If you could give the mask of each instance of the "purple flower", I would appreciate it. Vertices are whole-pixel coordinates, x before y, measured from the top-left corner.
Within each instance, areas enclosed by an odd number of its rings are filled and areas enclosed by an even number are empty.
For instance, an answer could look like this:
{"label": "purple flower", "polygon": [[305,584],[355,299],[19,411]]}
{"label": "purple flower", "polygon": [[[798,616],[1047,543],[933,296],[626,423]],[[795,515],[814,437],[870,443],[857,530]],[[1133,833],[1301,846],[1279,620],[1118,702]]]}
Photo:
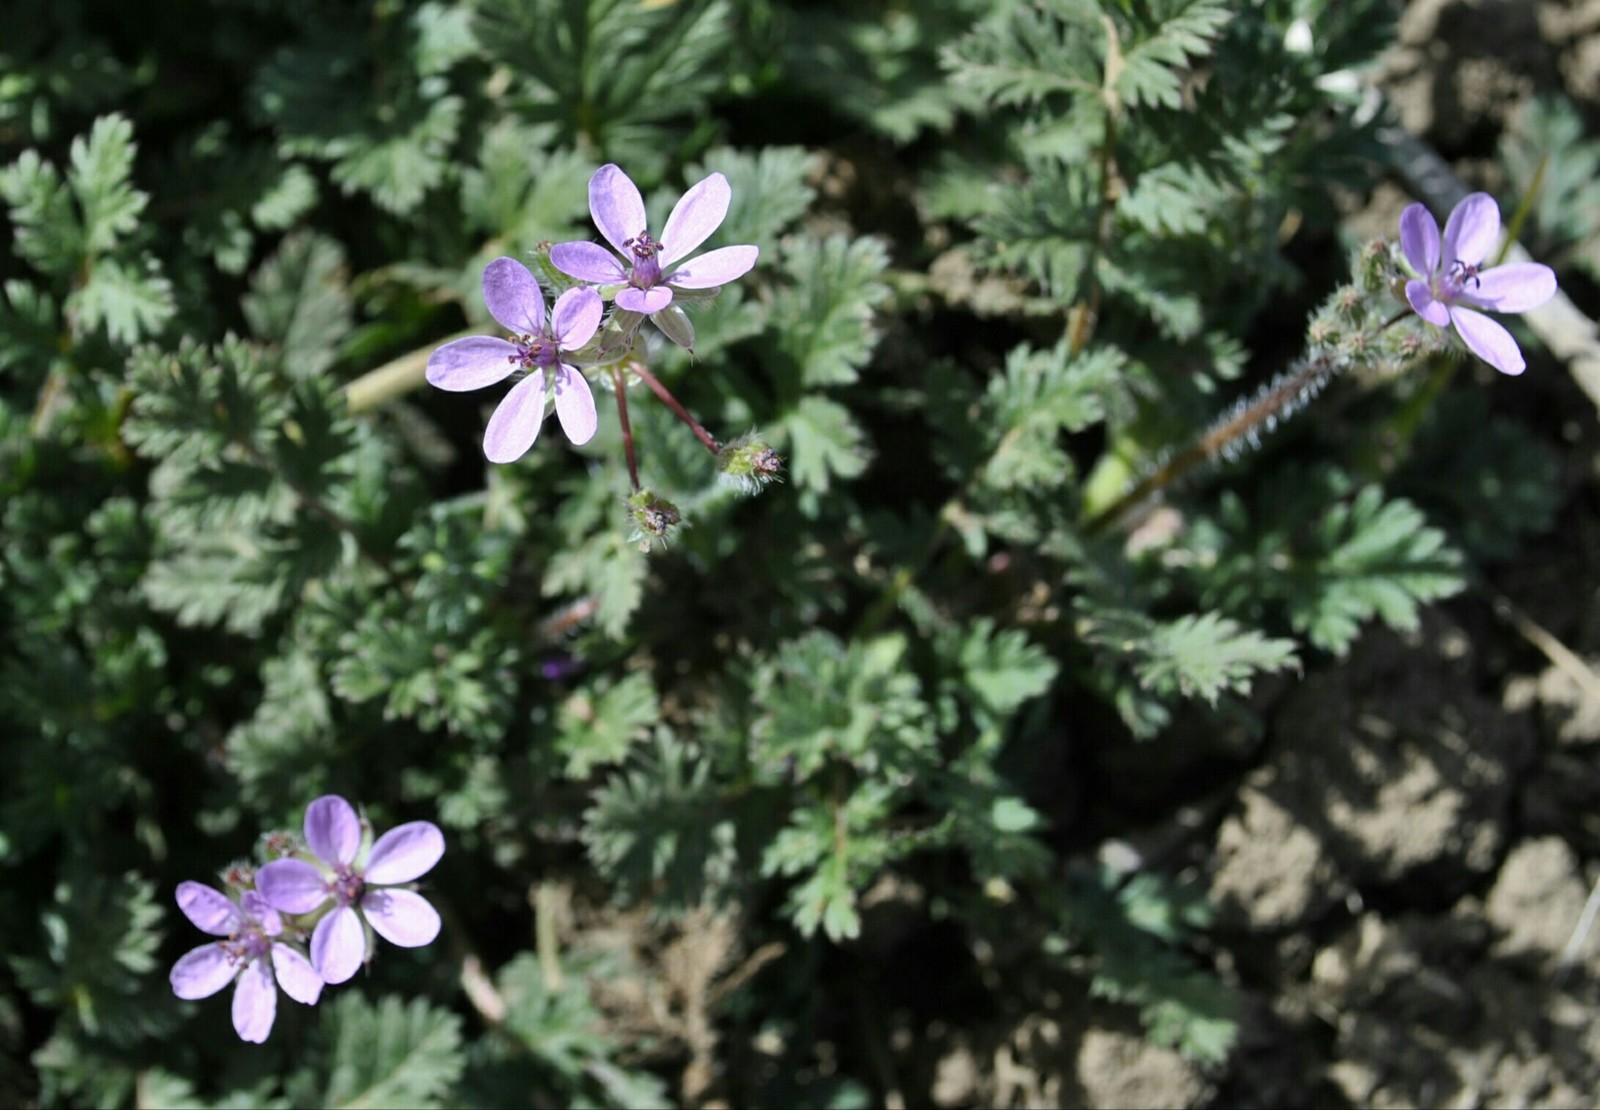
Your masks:
{"label": "purple flower", "polygon": [[326,983],[335,984],[349,980],[367,957],[367,926],[398,947],[420,947],[436,939],[441,925],[437,911],[419,893],[393,885],[408,883],[429,871],[444,853],[444,837],[436,825],[422,820],[395,827],[376,840],[362,864],[357,863],[363,840],[362,824],[352,806],[342,797],[327,795],[310,803],[303,823],[306,842],[323,867],[298,859],[281,859],[263,865],[256,877],[261,895],[276,909],[291,914],[311,913],[332,900],[333,909],[316,924],[311,941],[311,964]]}
{"label": "purple flower", "polygon": [[1420,277],[1408,281],[1404,290],[1411,307],[1428,323],[1441,327],[1451,323],[1472,352],[1505,374],[1522,374],[1526,364],[1511,333],[1476,309],[1522,314],[1547,302],[1556,292],[1556,278],[1550,267],[1535,263],[1517,263],[1479,269],[1500,235],[1500,214],[1493,198],[1481,192],[1468,195],[1452,210],[1445,227],[1442,246],[1436,222],[1423,203],[1410,204],[1400,215],[1402,253]]}
{"label": "purple flower", "polygon": [[610,163],[599,168],[589,182],[590,208],[594,222],[607,242],[620,254],[621,260],[598,244],[586,241],[555,244],[549,254],[553,266],[572,277],[603,286],[624,285],[614,296],[619,308],[649,316],[662,311],[673,303],[675,290],[712,290],[747,273],[756,262],[760,250],[754,245],[727,246],[704,253],[688,263],[677,264],[705,241],[724,222],[732,192],[723,174],[714,172],[687,191],[674,207],[658,240],[647,234],[645,205],[636,186],[619,167]]}
{"label": "purple flower", "polygon": [[277,998],[272,975],[288,996],[307,1005],[316,1004],[324,983],[305,956],[294,948],[275,940],[283,931],[280,915],[255,891],[246,891],[238,904],[213,888],[189,880],[177,886],[177,904],[188,919],[203,932],[228,939],[196,947],[178,960],[168,976],[176,996],[188,1000],[207,998],[237,979],[232,1005],[232,1019],[237,1034],[245,1041],[262,1044],[267,1038],[274,1022]]}
{"label": "purple flower", "polygon": [[535,442],[545,417],[547,372],[554,390],[556,410],[563,430],[575,445],[585,444],[596,433],[597,421],[592,391],[582,374],[560,357],[586,345],[599,328],[604,303],[591,288],[571,288],[557,299],[547,325],[543,294],[531,271],[512,258],[500,257],[486,265],[482,281],[484,300],[492,316],[512,333],[509,341],[487,336],[463,338],[443,345],[430,356],[426,370],[427,381],[449,391],[468,391],[495,384],[518,370],[529,375],[512,388],[496,409],[485,431],[484,452],[489,461],[506,464],[520,458]]}

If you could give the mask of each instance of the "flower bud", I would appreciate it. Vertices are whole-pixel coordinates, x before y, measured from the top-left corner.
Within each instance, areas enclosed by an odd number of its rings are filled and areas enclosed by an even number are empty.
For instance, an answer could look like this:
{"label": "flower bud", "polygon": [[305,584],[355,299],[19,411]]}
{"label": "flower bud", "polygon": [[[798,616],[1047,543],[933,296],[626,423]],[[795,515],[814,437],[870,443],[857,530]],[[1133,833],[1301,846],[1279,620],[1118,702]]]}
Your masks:
{"label": "flower bud", "polygon": [[782,458],[767,442],[753,436],[745,436],[724,445],[718,452],[718,466],[722,473],[753,492],[777,477],[782,468]]}
{"label": "flower bud", "polygon": [[635,531],[631,539],[640,541],[641,549],[647,551],[654,540],[665,540],[669,531],[681,522],[681,514],[675,505],[647,489],[641,489],[630,495],[627,500],[628,509]]}

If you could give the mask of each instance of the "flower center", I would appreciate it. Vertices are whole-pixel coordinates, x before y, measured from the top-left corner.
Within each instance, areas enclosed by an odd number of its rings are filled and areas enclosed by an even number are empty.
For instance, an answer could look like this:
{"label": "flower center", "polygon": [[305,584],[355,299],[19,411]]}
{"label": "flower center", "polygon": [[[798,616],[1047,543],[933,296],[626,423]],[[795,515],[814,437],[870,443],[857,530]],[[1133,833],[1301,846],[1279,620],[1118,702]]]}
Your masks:
{"label": "flower center", "polygon": [[252,960],[264,956],[270,950],[271,942],[259,925],[251,924],[225,941],[218,942],[227,954],[231,963],[238,965],[248,965]]}
{"label": "flower center", "polygon": [[638,288],[647,289],[659,284],[661,277],[660,267],[657,258],[662,246],[649,236],[647,231],[625,241],[624,246],[633,255],[634,263],[629,283]]}
{"label": "flower center", "polygon": [[525,370],[534,370],[548,367],[557,361],[557,343],[545,334],[530,335],[511,335],[510,340],[516,348],[516,352],[507,358],[515,365]]}
{"label": "flower center", "polygon": [[361,875],[341,869],[329,883],[330,892],[341,906],[351,904],[360,898],[363,886],[363,880]]}
{"label": "flower center", "polygon": [[1474,289],[1481,287],[1480,265],[1469,264],[1457,258],[1446,272],[1443,292],[1446,299],[1465,293],[1469,281]]}

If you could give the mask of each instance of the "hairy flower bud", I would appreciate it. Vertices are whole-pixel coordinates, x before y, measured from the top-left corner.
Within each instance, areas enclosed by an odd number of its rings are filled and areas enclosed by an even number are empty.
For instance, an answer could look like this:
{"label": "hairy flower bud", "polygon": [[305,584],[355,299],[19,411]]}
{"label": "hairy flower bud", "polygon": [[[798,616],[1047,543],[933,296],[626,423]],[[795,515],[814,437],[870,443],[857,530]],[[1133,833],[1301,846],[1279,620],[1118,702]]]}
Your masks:
{"label": "hairy flower bud", "polygon": [[744,436],[722,446],[718,454],[718,466],[722,473],[753,492],[777,477],[782,468],[783,459],[767,442],[753,436]]}
{"label": "hairy flower bud", "polygon": [[629,496],[627,500],[629,514],[636,532],[629,538],[640,542],[641,550],[648,550],[653,541],[659,539],[664,542],[669,531],[682,522],[681,514],[675,505],[647,489],[640,489]]}

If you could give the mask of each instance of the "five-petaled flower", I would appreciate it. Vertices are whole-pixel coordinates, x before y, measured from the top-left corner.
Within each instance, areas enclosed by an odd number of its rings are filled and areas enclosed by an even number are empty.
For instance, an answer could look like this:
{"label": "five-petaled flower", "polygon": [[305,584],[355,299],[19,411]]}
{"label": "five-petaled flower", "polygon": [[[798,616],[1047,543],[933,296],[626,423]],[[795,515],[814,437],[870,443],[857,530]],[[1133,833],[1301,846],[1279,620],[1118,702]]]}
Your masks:
{"label": "five-petaled flower", "polygon": [[335,984],[349,980],[367,957],[367,926],[398,947],[421,947],[437,938],[441,923],[437,911],[419,893],[392,885],[409,883],[429,871],[445,852],[442,832],[432,822],[416,821],[398,826],[379,837],[359,864],[363,838],[362,821],[344,798],[329,794],[309,804],[304,823],[305,841],[323,868],[301,859],[281,859],[263,865],[257,873],[257,889],[272,907],[289,914],[306,914],[321,909],[331,900],[334,907],[315,925],[310,946],[312,967],[326,983]]}
{"label": "five-petaled flower", "polygon": [[[723,246],[680,264],[724,222],[731,197],[731,188],[722,173],[713,173],[689,189],[673,208],[658,240],[647,232],[645,207],[639,189],[617,165],[607,163],[595,172],[589,184],[590,212],[599,231],[622,259],[591,241],[558,243],[549,250],[551,263],[567,275],[605,287],[621,285],[614,298],[619,309],[652,316],[674,304],[674,290],[713,290],[744,275],[755,265],[760,249],[753,245]],[[671,329],[667,334],[682,341]]]}
{"label": "five-petaled flower", "polygon": [[247,1042],[262,1043],[267,1039],[275,1019],[277,994],[272,975],[287,995],[307,1005],[316,1004],[325,982],[302,953],[277,939],[283,932],[282,918],[256,891],[245,891],[237,904],[220,892],[198,882],[186,881],[177,886],[177,904],[188,919],[206,934],[226,938],[191,950],[175,963],[168,978],[177,997],[188,1000],[207,998],[237,979],[232,1002],[232,1020],[238,1036]]}
{"label": "five-petaled flower", "polygon": [[483,451],[490,462],[509,463],[521,457],[535,442],[546,415],[546,378],[554,388],[555,406],[563,431],[574,444],[585,444],[596,433],[597,417],[591,389],[580,371],[561,357],[588,344],[599,326],[604,306],[597,292],[585,287],[570,289],[557,299],[547,325],[543,293],[531,272],[515,259],[500,257],[487,264],[482,277],[483,297],[491,315],[512,333],[510,341],[488,336],[462,338],[441,346],[429,357],[425,377],[435,386],[452,391],[473,390],[497,383],[518,370],[529,372],[500,402],[486,428]]}
{"label": "five-petaled flower", "polygon": [[1422,203],[1410,204],[1400,216],[1401,246],[1406,259],[1418,275],[1404,286],[1407,299],[1417,314],[1432,325],[1443,327],[1451,323],[1472,352],[1505,374],[1521,374],[1526,364],[1514,339],[1506,329],[1477,310],[1482,309],[1504,313],[1523,313],[1547,302],[1556,292],[1556,278],[1550,267],[1536,263],[1515,263],[1484,269],[1480,266],[1500,236],[1500,213],[1493,198],[1482,192],[1468,195],[1450,212],[1441,242],[1437,222]]}

